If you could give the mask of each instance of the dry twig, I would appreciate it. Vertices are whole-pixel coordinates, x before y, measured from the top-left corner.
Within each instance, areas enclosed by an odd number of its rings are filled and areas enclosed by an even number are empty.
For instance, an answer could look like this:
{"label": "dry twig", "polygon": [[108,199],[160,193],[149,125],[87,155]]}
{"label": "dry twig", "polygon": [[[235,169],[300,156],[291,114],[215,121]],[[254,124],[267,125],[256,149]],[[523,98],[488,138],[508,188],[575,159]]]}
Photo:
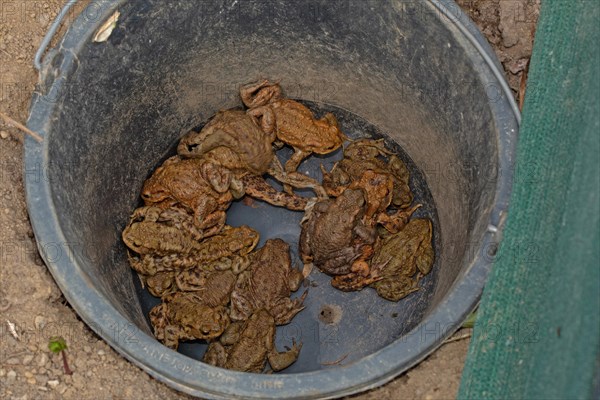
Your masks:
{"label": "dry twig", "polygon": [[38,134],[34,132],[25,126],[21,124],[5,114],[1,112],[0,113],[0,117],[4,120],[6,124],[13,126],[18,129],[24,133],[29,135],[33,138],[39,143],[43,142],[43,138]]}
{"label": "dry twig", "polygon": [[443,344],[446,344],[462,340],[472,337],[472,332],[468,332],[462,335],[452,337],[446,340],[445,340]]}
{"label": "dry twig", "polygon": [[335,361],[329,362],[325,362],[321,363],[321,365],[326,366],[330,366],[337,365],[344,361],[348,356],[350,354],[347,354],[345,355],[339,359]]}

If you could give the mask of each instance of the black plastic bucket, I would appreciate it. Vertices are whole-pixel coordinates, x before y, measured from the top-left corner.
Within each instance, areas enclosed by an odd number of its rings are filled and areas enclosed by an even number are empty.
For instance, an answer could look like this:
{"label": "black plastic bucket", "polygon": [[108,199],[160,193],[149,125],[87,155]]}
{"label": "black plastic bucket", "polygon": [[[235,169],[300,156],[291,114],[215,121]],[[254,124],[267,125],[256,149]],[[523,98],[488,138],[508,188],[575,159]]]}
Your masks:
{"label": "black plastic bucket", "polygon": [[[27,125],[45,138],[43,144],[26,140],[26,186],[29,211],[41,254],[64,295],[87,324],[120,353],[161,381],[187,393],[213,398],[326,398],[350,394],[382,384],[419,362],[451,335],[477,303],[493,261],[507,211],[519,114],[489,46],[454,2],[435,1],[270,1],[94,1],[73,23],[59,45],[45,56]],[[429,205],[422,210],[434,220],[436,263],[422,290],[396,304],[378,298],[372,289],[350,294],[336,291],[315,271],[305,308],[289,326],[278,327],[278,345],[280,349],[294,338],[305,343],[298,362],[280,374],[268,375],[237,373],[200,363],[202,345],[183,345],[179,354],[161,345],[152,335],[146,312],[149,304],[128,264],[120,234],[138,201],[141,184],[183,134],[202,125],[217,110],[239,105],[238,86],[261,77],[280,81],[288,96],[304,101],[316,110],[333,110],[350,136],[382,136],[401,153],[413,172],[413,190]],[[268,208],[241,208],[237,204],[230,212],[232,222],[254,224],[263,238],[280,237],[292,243],[297,239],[296,215]],[[121,14],[108,40],[94,42],[95,35],[117,11]],[[334,324],[318,316],[328,307],[341,314]]]}

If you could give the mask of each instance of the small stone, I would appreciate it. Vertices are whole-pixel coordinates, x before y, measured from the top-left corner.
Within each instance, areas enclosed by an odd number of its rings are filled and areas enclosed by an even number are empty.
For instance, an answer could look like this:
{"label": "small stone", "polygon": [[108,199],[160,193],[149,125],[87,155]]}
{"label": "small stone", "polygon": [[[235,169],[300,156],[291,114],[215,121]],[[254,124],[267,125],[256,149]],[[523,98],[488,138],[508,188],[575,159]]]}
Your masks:
{"label": "small stone", "polygon": [[100,350],[96,353],[100,356],[104,356],[106,354],[104,350]]}
{"label": "small stone", "polygon": [[47,376],[38,374],[39,375],[35,375],[35,378],[38,385],[45,386],[48,381],[48,377]]}
{"label": "small stone", "polygon": [[20,360],[16,358],[10,358],[5,361],[6,364],[11,365],[15,365],[20,364]]}
{"label": "small stone", "polygon": [[58,392],[62,395],[67,391],[67,387],[63,385],[62,385],[58,388]]}
{"label": "small stone", "polygon": [[47,323],[47,319],[44,317],[40,315],[39,315],[34,318],[34,322],[36,329],[41,330],[45,327]]}
{"label": "small stone", "polygon": [[10,370],[6,375],[8,380],[12,380],[13,381],[15,380],[17,375],[15,371],[14,370]]}
{"label": "small stone", "polygon": [[37,362],[37,365],[40,367],[44,367],[48,361],[48,357],[45,353],[41,353]]}
{"label": "small stone", "polygon": [[34,375],[30,372],[29,371],[25,372],[24,376],[27,378],[32,378],[33,376]]}
{"label": "small stone", "polygon": [[88,377],[92,377],[93,376],[93,372],[92,371],[88,371],[84,374]]}
{"label": "small stone", "polygon": [[136,387],[132,386],[128,386],[125,390],[125,398],[135,398],[136,392],[137,391]]}
{"label": "small stone", "polygon": [[0,378],[1,378],[5,376],[6,376],[6,371],[4,369],[0,369]]}
{"label": "small stone", "polygon": [[32,361],[34,357],[33,355],[25,355],[23,359],[23,364],[25,365],[29,365]]}
{"label": "small stone", "polygon": [[49,380],[46,384],[52,388],[56,388],[60,383],[60,381],[58,380]]}
{"label": "small stone", "polygon": [[76,372],[74,372],[72,376],[73,380],[73,387],[77,389],[81,389],[81,388],[85,387],[85,383],[86,381],[84,377],[80,374]]}
{"label": "small stone", "polygon": [[87,346],[83,346],[83,349],[85,353],[90,353],[91,351],[91,347],[86,345]]}
{"label": "small stone", "polygon": [[36,383],[36,379],[32,377],[33,378],[28,378],[27,381],[27,383],[31,385],[35,385]]}
{"label": "small stone", "polygon": [[7,139],[9,136],[9,134],[5,131],[0,131],[0,137],[3,139]]}

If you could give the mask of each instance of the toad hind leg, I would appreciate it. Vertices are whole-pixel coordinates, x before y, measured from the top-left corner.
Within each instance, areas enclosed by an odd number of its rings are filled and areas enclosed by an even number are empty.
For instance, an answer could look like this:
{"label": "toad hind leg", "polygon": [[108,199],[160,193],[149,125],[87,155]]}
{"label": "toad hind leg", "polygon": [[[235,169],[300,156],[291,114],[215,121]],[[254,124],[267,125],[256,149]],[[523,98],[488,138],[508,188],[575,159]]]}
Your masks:
{"label": "toad hind leg", "polygon": [[389,233],[395,234],[401,231],[408,222],[413,213],[423,205],[418,204],[407,210],[399,210],[392,214],[387,214],[385,211],[378,214],[376,218],[377,223],[381,224]]}
{"label": "toad hind leg", "polygon": [[[310,177],[297,172],[285,173],[278,159],[275,157],[267,173],[280,182],[284,184],[284,190],[286,187],[301,188],[307,188],[312,189],[320,200],[327,200],[329,197],[326,191],[318,181]],[[293,193],[285,192],[293,196]]]}
{"label": "toad hind leg", "polygon": [[261,177],[254,175],[247,175],[242,178],[244,184],[245,192],[248,196],[261,200],[276,206],[281,206],[294,211],[304,211],[308,203],[308,199],[306,198],[278,191],[271,186]]}
{"label": "toad hind leg", "polygon": [[302,343],[298,344],[297,345],[294,339],[293,344],[291,349],[285,352],[279,352],[274,348],[268,355],[268,360],[271,367],[275,372],[280,371],[288,367],[296,361],[299,355],[299,353],[302,347]]}
{"label": "toad hind leg", "polygon": [[[286,163],[285,166],[285,172],[288,174],[296,172],[299,166],[303,160],[313,153],[309,151],[305,151],[298,149],[294,149],[295,151],[294,153]],[[291,185],[284,184],[284,191],[289,194],[292,194],[293,192]]]}
{"label": "toad hind leg", "polygon": [[300,298],[293,299],[293,300],[288,297],[282,299],[279,303],[275,305],[271,308],[270,312],[274,317],[276,325],[285,325],[289,323],[294,317],[297,314],[305,308],[303,303],[307,295],[308,291],[305,291]]}

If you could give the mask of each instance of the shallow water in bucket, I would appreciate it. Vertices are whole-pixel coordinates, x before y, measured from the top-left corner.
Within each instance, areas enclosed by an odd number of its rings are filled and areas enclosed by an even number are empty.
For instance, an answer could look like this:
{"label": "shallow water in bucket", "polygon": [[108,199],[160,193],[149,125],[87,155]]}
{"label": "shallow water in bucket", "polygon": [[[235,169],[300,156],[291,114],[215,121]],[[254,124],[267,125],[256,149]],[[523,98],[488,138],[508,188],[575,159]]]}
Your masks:
{"label": "shallow water in bucket", "polygon": [[[439,257],[436,257],[432,271],[420,281],[421,290],[411,294],[398,302],[391,302],[379,297],[374,289],[366,288],[358,292],[343,292],[333,288],[330,284],[331,277],[315,268],[299,290],[293,294],[293,298],[301,296],[304,291],[309,291],[304,303],[305,307],[288,325],[277,327],[275,344],[278,350],[282,351],[291,346],[293,340],[303,343],[297,362],[279,373],[295,373],[313,371],[353,362],[388,345],[414,328],[422,319],[429,306],[439,271]],[[326,104],[301,100],[319,118],[327,112],[333,113],[338,119],[342,131],[351,139],[368,138],[376,139],[384,138],[386,147],[404,161],[410,173],[410,187],[414,196],[413,204],[423,204],[414,214],[412,218],[429,218],[433,224],[433,243],[436,255],[439,254],[440,240],[439,222],[435,205],[423,174],[404,150],[376,127],[361,117],[344,109]],[[298,241],[303,213],[272,206],[262,201],[253,201],[251,205],[246,205],[241,201],[235,201],[227,212],[227,224],[234,226],[247,225],[257,230],[261,234],[259,248],[269,239],[281,238],[290,244],[293,267],[302,268],[298,252]],[[321,181],[321,164],[329,171],[337,161],[343,157],[343,150],[339,150],[326,156],[312,155],[301,164],[299,171]],[[178,352],[200,361],[207,347],[207,342],[198,340],[180,343]],[[160,300],[141,287],[139,279],[134,275],[136,291],[148,323],[148,313]],[[285,147],[276,153],[283,163],[292,155],[292,148]],[[176,144],[156,166],[169,156],[175,154]],[[295,191],[304,196],[312,196],[312,192],[307,190]],[[281,191],[281,185],[270,179],[269,183]]]}

